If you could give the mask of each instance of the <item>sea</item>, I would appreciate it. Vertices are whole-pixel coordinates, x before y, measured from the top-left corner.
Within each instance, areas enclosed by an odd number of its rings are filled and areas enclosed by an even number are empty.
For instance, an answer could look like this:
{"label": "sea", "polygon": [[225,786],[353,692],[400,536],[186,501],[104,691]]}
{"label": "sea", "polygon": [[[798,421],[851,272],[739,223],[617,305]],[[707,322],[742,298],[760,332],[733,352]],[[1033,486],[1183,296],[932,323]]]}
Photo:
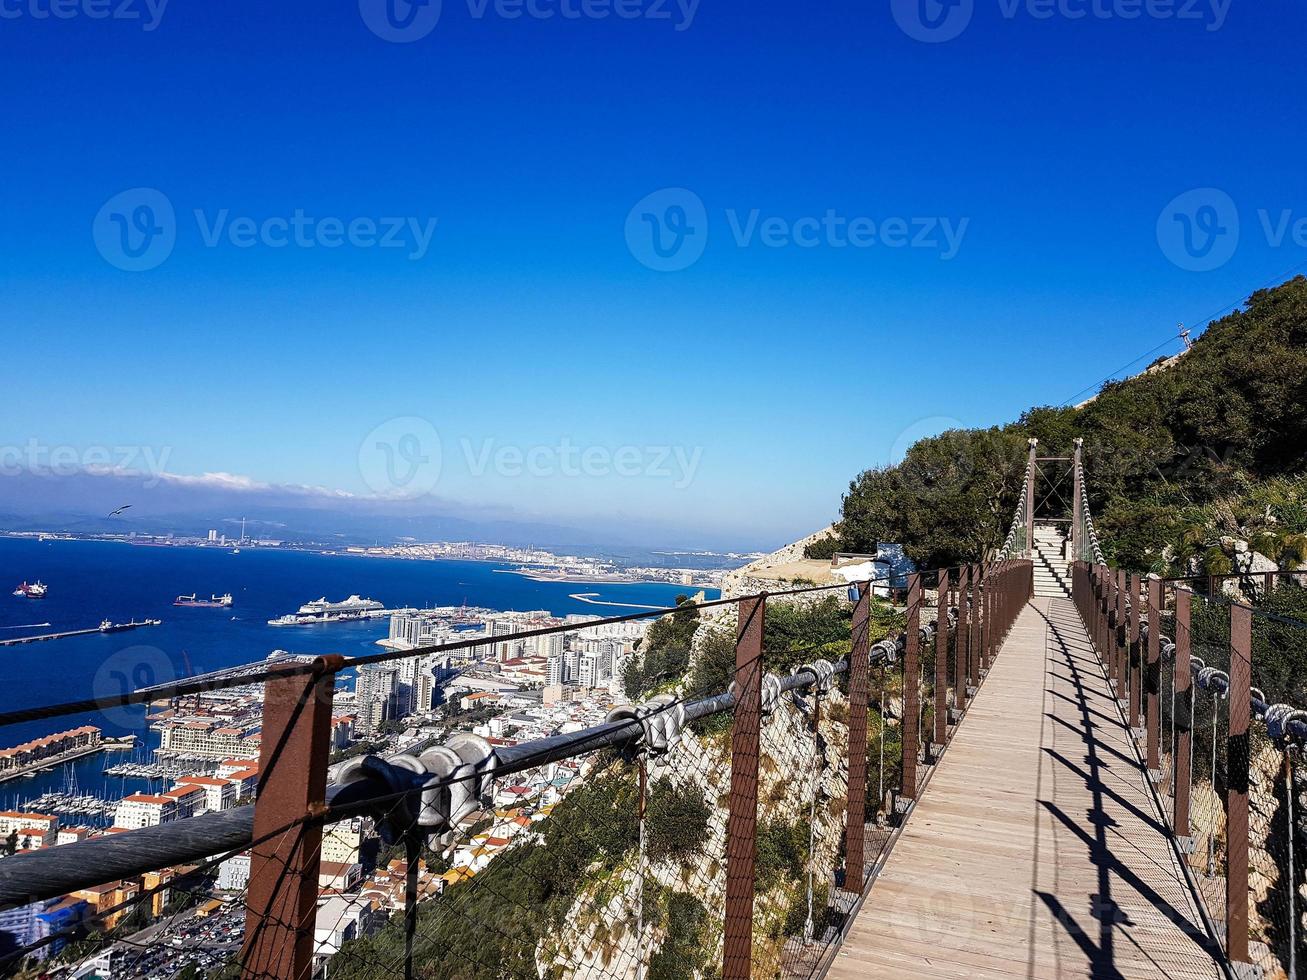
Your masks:
{"label": "sea", "polygon": [[[463,605],[501,610],[547,610],[553,614],[619,615],[646,606],[669,606],[690,588],[671,584],[542,582],[514,573],[512,565],[482,561],[404,559],[259,548],[153,546],[111,542],[0,538],[0,639],[96,627],[102,621],[161,619],[163,624],[122,633],[98,634],[0,648],[0,711],[120,694],[126,690],[262,660],[274,652],[356,655],[381,650],[374,642],[388,634],[388,619],[280,628],[267,622],[321,596],[335,601],[356,594],[383,602],[387,608]],[[76,787],[77,793],[114,797],[161,788],[158,782],[105,776],[103,768],[131,756],[101,752],[29,778],[0,782],[0,809],[15,809],[47,792]],[[158,743],[144,721],[145,708],[132,706],[13,725],[0,729],[0,748],[85,724],[97,725],[107,736],[138,735],[141,747],[136,758]],[[178,595],[194,593],[202,597],[230,592],[232,608],[185,608],[172,605]],[[49,593],[39,601],[10,594],[21,581],[44,581]],[[620,605],[599,605],[574,596]]]}

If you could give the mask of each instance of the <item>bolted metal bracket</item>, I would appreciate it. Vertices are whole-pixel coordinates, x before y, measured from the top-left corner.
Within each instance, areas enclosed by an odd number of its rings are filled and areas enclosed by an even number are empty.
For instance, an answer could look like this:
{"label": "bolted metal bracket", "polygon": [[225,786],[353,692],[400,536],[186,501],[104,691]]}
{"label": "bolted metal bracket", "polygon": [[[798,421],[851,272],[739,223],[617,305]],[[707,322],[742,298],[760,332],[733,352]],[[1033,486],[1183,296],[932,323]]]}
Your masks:
{"label": "bolted metal bracket", "polygon": [[1186,836],[1177,836],[1175,839],[1179,847],[1182,854],[1187,855],[1191,855],[1195,853],[1196,847],[1195,838]]}
{"label": "bolted metal bracket", "polygon": [[1264,975],[1261,967],[1254,964],[1232,961],[1229,964],[1232,973],[1237,980],[1262,980]]}
{"label": "bolted metal bracket", "polygon": [[969,698],[974,697],[978,689],[978,688],[974,686],[968,685],[967,690]]}
{"label": "bolted metal bracket", "polygon": [[1139,727],[1131,727],[1131,734],[1136,741],[1144,741],[1146,738],[1146,729]]}
{"label": "bolted metal bracket", "polygon": [[950,707],[948,720],[950,724],[959,724],[965,713],[954,707]]}

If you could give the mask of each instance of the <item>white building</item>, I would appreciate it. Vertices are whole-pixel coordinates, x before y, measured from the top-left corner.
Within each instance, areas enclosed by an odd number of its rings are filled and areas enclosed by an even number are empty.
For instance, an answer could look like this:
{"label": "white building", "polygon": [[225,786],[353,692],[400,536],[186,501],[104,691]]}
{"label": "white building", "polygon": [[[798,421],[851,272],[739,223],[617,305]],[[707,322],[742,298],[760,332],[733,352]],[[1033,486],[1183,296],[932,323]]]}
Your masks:
{"label": "white building", "polygon": [[597,687],[600,680],[599,655],[591,653],[581,654],[579,665],[578,683],[580,687],[587,688]]}
{"label": "white building", "polygon": [[250,875],[250,855],[247,851],[233,856],[220,863],[217,882],[218,888],[223,890],[242,891],[248,886]]}
{"label": "white building", "polygon": [[2,811],[0,815],[0,839],[6,838],[13,833],[18,834],[19,850],[29,850],[56,845],[59,831],[58,816],[37,813],[14,811]]}
{"label": "white building", "polygon": [[163,795],[154,795],[140,793],[126,797],[120,801],[115,811],[114,826],[119,828],[134,829],[159,825],[177,819],[177,799]]}
{"label": "white building", "polygon": [[353,939],[364,938],[374,933],[383,917],[377,915],[370,901],[359,901],[357,897],[333,895],[325,897],[319,904],[315,919],[314,944],[314,976],[319,975],[327,960],[339,952],[344,943]]}
{"label": "white building", "polygon": [[184,776],[177,780],[174,788],[185,786],[196,787],[204,792],[204,801],[196,812],[219,811],[228,809],[235,805],[238,794],[238,784],[227,778],[220,778],[198,775]]}
{"label": "white building", "polygon": [[382,723],[392,717],[391,708],[399,682],[397,668],[391,663],[364,665],[358,669],[355,689],[357,709],[356,728],[359,733],[365,735],[375,733]]}
{"label": "white building", "polygon": [[320,850],[321,860],[326,862],[342,864],[354,864],[360,861],[361,848],[366,834],[365,822],[363,818],[355,818],[351,820],[333,824],[324,829]]}

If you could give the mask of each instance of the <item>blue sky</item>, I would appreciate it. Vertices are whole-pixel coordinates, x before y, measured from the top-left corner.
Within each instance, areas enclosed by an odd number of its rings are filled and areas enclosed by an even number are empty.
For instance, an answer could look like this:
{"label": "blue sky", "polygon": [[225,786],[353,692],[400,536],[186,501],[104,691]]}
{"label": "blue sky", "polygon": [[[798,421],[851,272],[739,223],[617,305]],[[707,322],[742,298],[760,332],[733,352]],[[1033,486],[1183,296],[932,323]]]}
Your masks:
{"label": "blue sky", "polygon": [[[439,479],[418,483],[444,501],[502,508],[526,518],[649,522],[774,544],[832,520],[848,479],[934,429],[1002,423],[1032,404],[1063,402],[1139,355],[1307,261],[1303,8],[1286,0],[963,0],[952,8],[906,1],[823,3],[626,0],[622,18],[607,0],[535,0],[536,17],[507,1],[445,0],[429,34],[389,42],[382,0],[340,4],[115,0],[101,19],[102,0],[64,0],[63,17],[47,16],[50,0],[4,0],[0,28],[5,154],[0,210],[7,390],[0,445],[148,447],[174,471],[385,494],[367,455],[383,435],[404,452],[402,419],[424,420],[439,437]],[[155,267],[133,272],[113,236],[134,233],[142,187],[172,207],[171,247]],[[671,243],[682,214],[693,230],[682,269],[659,271],[653,221]],[[592,465],[573,475],[560,445],[592,450]],[[278,245],[298,212],[312,246]],[[393,217],[397,247],[379,247]],[[536,463],[514,468],[514,449]]]}

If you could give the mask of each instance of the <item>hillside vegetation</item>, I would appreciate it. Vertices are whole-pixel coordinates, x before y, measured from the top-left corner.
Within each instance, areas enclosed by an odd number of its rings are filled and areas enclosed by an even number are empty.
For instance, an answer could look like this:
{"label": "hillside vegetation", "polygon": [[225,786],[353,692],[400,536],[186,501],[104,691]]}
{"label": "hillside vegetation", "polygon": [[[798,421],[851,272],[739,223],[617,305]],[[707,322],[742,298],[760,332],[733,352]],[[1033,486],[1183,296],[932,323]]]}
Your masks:
{"label": "hillside vegetation", "polygon": [[902,542],[909,557],[928,568],[992,556],[1003,540],[1015,506],[1030,436],[1040,439],[1040,455],[1070,455],[1075,437],[1082,437],[1090,503],[1108,560],[1140,571],[1230,571],[1234,550],[1242,541],[1280,567],[1292,570],[1307,561],[1307,280],[1299,276],[1277,288],[1255,292],[1241,310],[1211,324],[1185,355],[1131,379],[1107,384],[1096,398],[1077,408],[1037,407],[1003,427],[951,431],[914,443],[901,464],[862,472],[850,484],[835,531],[843,550],[866,552],[878,542]]}

